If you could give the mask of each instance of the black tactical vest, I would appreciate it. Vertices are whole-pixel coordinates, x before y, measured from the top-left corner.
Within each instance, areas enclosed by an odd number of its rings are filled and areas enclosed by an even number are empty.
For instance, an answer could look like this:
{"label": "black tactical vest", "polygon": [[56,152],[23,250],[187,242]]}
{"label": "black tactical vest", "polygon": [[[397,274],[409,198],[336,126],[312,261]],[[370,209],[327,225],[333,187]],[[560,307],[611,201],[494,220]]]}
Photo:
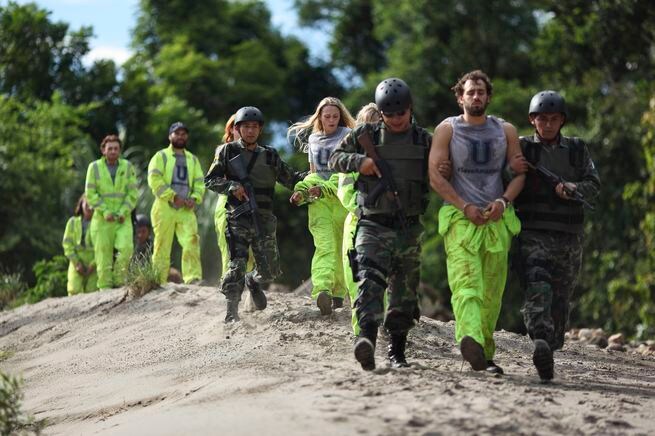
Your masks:
{"label": "black tactical vest", "polygon": [[[428,139],[429,135],[420,128],[414,125],[404,134],[389,134],[385,129],[378,125],[373,133],[372,138],[378,155],[388,163],[392,170],[393,177],[397,187],[400,200],[404,212],[407,217],[413,217],[424,213],[427,203],[427,163],[429,148]],[[360,175],[357,182],[357,203],[363,215],[377,215],[381,214],[392,215],[396,213],[397,207],[393,196],[389,193],[382,193],[374,204],[366,206],[368,195],[380,181],[377,177]]]}
{"label": "black tactical vest", "polygon": [[[277,159],[279,158],[275,152],[269,148],[264,146],[257,146],[253,152],[240,147],[236,145],[230,147],[227,154],[228,160],[240,153],[241,153],[246,164],[249,175],[249,180],[253,187],[258,208],[265,210],[272,210],[275,184],[277,179],[276,175]],[[240,205],[240,202],[230,195],[228,198],[228,211]],[[238,181],[228,170],[227,179]]]}
{"label": "black tactical vest", "polygon": [[[521,221],[523,229],[550,230],[572,233],[583,233],[584,213],[582,205],[574,202],[562,199],[555,193],[554,187],[530,169],[527,175],[524,188],[515,200],[517,214]],[[545,145],[536,141],[532,136],[520,138],[521,148],[526,159],[534,165],[541,165],[566,180],[574,183],[582,179],[584,168],[584,144],[577,138],[561,137],[560,144],[552,146]]]}

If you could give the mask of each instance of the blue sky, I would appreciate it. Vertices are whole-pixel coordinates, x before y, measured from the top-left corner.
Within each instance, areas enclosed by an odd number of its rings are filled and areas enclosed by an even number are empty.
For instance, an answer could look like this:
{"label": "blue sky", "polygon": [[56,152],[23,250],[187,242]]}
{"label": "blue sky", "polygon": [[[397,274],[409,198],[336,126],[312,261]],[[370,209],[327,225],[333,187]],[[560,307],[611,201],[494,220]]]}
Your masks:
{"label": "blue sky", "polygon": [[[38,0],[34,2],[41,7],[52,12],[51,20],[68,22],[73,30],[83,26],[92,26],[95,36],[91,41],[91,51],[86,60],[90,62],[99,58],[112,58],[119,64],[126,60],[130,54],[129,44],[130,40],[130,31],[135,24],[139,0]],[[293,0],[265,0],[271,10],[273,25],[281,29],[283,34],[293,34],[298,36],[309,45],[313,56],[325,58],[325,49],[328,37],[318,30],[298,28],[296,14],[292,7]],[[16,0],[21,4],[30,3],[30,0]],[[6,5],[8,1],[0,0],[0,4]]]}

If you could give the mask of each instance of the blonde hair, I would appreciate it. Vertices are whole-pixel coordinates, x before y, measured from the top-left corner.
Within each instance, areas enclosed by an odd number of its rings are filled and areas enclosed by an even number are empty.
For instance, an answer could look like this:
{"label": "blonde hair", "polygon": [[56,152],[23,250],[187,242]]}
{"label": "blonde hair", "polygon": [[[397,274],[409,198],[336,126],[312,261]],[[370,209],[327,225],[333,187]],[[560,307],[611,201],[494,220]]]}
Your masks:
{"label": "blonde hair", "polygon": [[225,129],[224,134],[222,138],[222,143],[224,143],[233,142],[234,140],[233,130],[236,113],[235,113],[230,116],[225,125]]}
{"label": "blonde hair", "polygon": [[355,127],[355,121],[351,114],[341,101],[335,97],[325,97],[319,103],[314,114],[303,121],[298,122],[289,127],[287,134],[288,141],[293,135],[293,145],[303,152],[307,152],[307,139],[311,133],[320,132],[324,132],[321,120],[321,114],[324,107],[329,106],[333,106],[338,108],[340,113],[339,126],[351,128]]}
{"label": "blonde hair", "polygon": [[375,103],[369,103],[361,108],[357,114],[356,119],[356,124],[359,125],[367,123],[376,123],[380,121],[381,117],[380,111]]}

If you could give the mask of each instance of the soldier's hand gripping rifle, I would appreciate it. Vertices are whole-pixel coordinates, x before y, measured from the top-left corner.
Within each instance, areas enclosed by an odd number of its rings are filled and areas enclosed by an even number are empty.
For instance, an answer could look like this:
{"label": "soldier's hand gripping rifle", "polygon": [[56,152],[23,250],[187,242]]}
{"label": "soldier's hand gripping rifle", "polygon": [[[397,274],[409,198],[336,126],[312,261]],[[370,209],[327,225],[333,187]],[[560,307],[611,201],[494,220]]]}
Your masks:
{"label": "soldier's hand gripping rifle", "polygon": [[232,211],[231,215],[236,218],[247,213],[252,217],[255,230],[257,236],[261,235],[261,228],[257,212],[258,208],[256,203],[254,189],[248,175],[248,172],[243,158],[240,153],[228,161],[228,172],[235,177],[244,188],[247,194],[248,199]]}
{"label": "soldier's hand gripping rifle", "polygon": [[364,206],[367,207],[373,207],[377,201],[380,195],[384,194],[393,200],[396,207],[395,213],[401,225],[401,228],[404,232],[407,228],[407,219],[401,203],[397,186],[393,178],[392,170],[389,164],[378,155],[376,148],[373,143],[370,134],[365,130],[357,138],[366,153],[374,162],[381,174],[378,184],[368,193]]}
{"label": "soldier's hand gripping rifle", "polygon": [[576,189],[569,188],[566,184],[567,182],[560,176],[547,169],[541,165],[535,165],[529,162],[528,161],[528,166],[533,170],[545,181],[554,188],[561,183],[563,187],[563,190],[570,199],[581,204],[591,210],[594,210],[594,206],[592,205],[585,199],[583,194]]}

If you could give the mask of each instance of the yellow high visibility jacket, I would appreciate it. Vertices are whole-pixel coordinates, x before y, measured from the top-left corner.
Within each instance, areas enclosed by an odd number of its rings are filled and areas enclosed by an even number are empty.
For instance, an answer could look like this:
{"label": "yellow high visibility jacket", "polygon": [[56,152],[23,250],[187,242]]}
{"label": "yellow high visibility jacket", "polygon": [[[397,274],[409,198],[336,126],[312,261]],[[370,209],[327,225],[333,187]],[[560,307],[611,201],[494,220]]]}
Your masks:
{"label": "yellow high visibility jacket", "polygon": [[[171,186],[176,159],[172,144],[168,147],[157,152],[151,159],[148,166],[148,184],[156,198],[168,202],[172,202],[175,195],[175,192]],[[188,173],[189,195],[198,205],[202,202],[205,191],[204,178],[204,174],[197,157],[187,150],[185,150],[186,162]]]}
{"label": "yellow high visibility jacket", "polygon": [[90,206],[95,210],[95,214],[100,213],[105,219],[111,214],[129,218],[130,213],[136,206],[138,195],[138,188],[135,170],[132,164],[126,159],[119,158],[115,179],[113,182],[104,156],[89,165],[87,172],[85,188],[85,194]]}
{"label": "yellow high visibility jacket", "polygon": [[82,239],[82,216],[74,216],[68,220],[64,234],[62,244],[65,256],[73,263],[82,262],[83,265],[88,267],[89,265],[94,264],[94,251],[91,239],[90,222],[84,235],[84,239]]}

